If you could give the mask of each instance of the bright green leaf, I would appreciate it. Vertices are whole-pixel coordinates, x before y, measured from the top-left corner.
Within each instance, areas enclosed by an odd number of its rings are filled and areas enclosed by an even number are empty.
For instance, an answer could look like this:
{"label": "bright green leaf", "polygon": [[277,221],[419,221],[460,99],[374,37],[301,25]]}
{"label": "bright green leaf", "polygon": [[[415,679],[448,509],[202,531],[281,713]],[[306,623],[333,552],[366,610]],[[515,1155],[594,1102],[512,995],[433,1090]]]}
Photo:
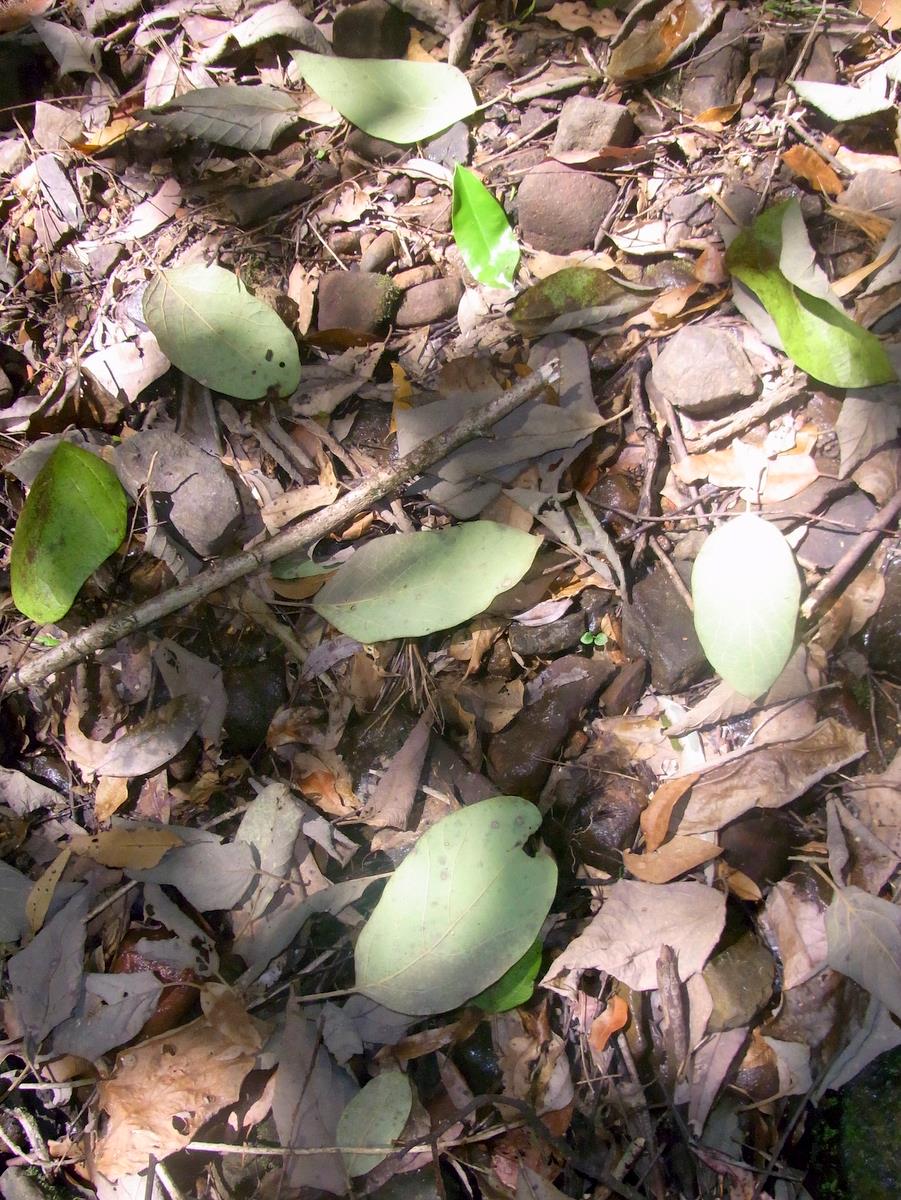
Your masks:
{"label": "bright green leaf", "polygon": [[314,54],[307,51],[293,51],[293,57],[304,80],[317,94],[353,124],[372,136],[400,144],[410,144],[432,136],[473,113],[477,106],[470,86],[462,72],[449,64],[382,59],[356,59]]}
{"label": "bright green leaf", "polygon": [[424,1015],[452,1010],[499,979],[531,947],[549,910],[556,886],[557,866],[546,853],[530,857],[522,847],[542,821],[537,807],[518,797],[498,796],[460,809],[431,826],[393,874],[356,944],[356,989],[396,1012]]}
{"label": "bright green leaf", "polygon": [[889,382],[897,377],[882,345],[876,337],[851,320],[828,293],[816,295],[800,287],[786,261],[802,259],[809,248],[783,238],[797,207],[791,200],[766,212],[732,241],[727,253],[727,267],[758,299],[772,319],[786,354],[813,378],[836,387],[864,387]]}
{"label": "bright green leaf", "polygon": [[387,535],[361,546],[320,590],[313,604],[317,612],[342,632],[365,644],[400,637],[417,637],[458,625],[483,611],[497,595],[519,582],[531,565],[541,540],[514,528],[488,521],[476,521],[439,531]]}
{"label": "bright green leaf", "polygon": [[520,959],[515,963],[493,984],[471,999],[470,1003],[488,1013],[497,1013],[504,1012],[528,1002],[534,992],[534,983],[541,966],[542,956],[542,942],[538,938]]}
{"label": "bright green leaf", "polygon": [[235,274],[216,265],[196,264],[162,271],[149,283],[143,298],[143,315],[164,353],[181,371],[216,391],[245,400],[261,399],[272,389],[284,397],[296,389],[301,374],[296,340],[272,308],[251,294]]}
{"label": "bright green leaf", "polygon": [[39,624],[57,621],[68,612],[80,588],[93,571],[119,546],[126,534],[127,497],[114,471],[98,457],[66,441],[61,440],[35,478],[15,529],[11,555],[11,583],[13,600],[19,610]]}
{"label": "bright green leaf", "polygon": [[[412,1110],[412,1093],[408,1077],[398,1070],[383,1072],[371,1080],[349,1101],[338,1122],[336,1140],[338,1146],[357,1147],[383,1147],[391,1145],[401,1134]],[[341,1151],[348,1177],[353,1178],[366,1174],[388,1157],[389,1151],[383,1149],[368,1153]]]}
{"label": "bright green leaf", "polygon": [[479,282],[489,287],[511,288],[520,256],[519,246],[503,208],[472,171],[458,164],[455,168],[453,182],[452,228],[455,241],[468,269]]}
{"label": "bright green leaf", "polygon": [[800,579],[790,546],[775,526],[755,515],[746,514],[729,521],[708,537],[695,561],[692,578],[695,628],[707,658],[724,680],[751,700],[769,688],[781,672],[792,651],[800,596]]}

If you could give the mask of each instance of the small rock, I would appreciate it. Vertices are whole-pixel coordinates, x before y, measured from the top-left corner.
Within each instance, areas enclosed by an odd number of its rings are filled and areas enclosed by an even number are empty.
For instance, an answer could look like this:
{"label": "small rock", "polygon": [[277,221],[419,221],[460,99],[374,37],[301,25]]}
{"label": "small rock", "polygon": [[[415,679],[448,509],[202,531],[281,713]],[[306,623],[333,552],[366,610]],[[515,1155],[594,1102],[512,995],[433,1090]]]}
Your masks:
{"label": "small rock", "polygon": [[401,291],[406,291],[420,284],[441,278],[441,270],[437,265],[431,263],[413,267],[397,273],[392,277],[395,284]]}
{"label": "small rock", "polygon": [[397,252],[397,240],[395,234],[390,231],[385,231],[377,236],[366,248],[363,252],[360,261],[360,270],[364,272],[379,273],[394,262]]}
{"label": "small rock", "polygon": [[708,1020],[707,1031],[713,1033],[741,1027],[750,1023],[772,997],[775,974],[775,965],[772,954],[754,934],[747,933],[734,943],[714,956],[701,973],[713,998],[713,1012]]}
{"label": "small rock", "polygon": [[[548,806],[543,834],[560,863],[575,862],[618,874],[622,868],[622,850],[632,847],[642,811],[647,807],[647,791],[634,772],[634,766],[623,751],[602,746],[592,748],[575,760],[555,767],[542,798]],[[595,784],[598,779],[605,780],[601,788]]]}
{"label": "small rock", "polygon": [[360,231],[344,229],[334,232],[329,239],[329,247],[339,256],[349,256],[357,254],[360,249]]}
{"label": "small rock", "polygon": [[123,441],[115,450],[115,467],[122,483],[132,496],[137,496],[150,480],[151,494],[165,498],[160,510],[168,506],[168,522],[179,539],[201,557],[209,557],[222,551],[227,545],[240,517],[240,508],[234,484],[218,458],[204,452],[173,432],[144,430]]}
{"label": "small rock", "polygon": [[318,287],[318,327],[320,331],[338,328],[367,333],[376,333],[391,319],[399,299],[399,292],[389,277],[372,272],[336,271],[323,276]]}
{"label": "small rock", "polygon": [[306,182],[296,179],[278,181],[265,187],[237,189],[223,196],[223,201],[235,217],[239,225],[246,227],[263,221],[278,212],[290,206],[300,203],[309,197],[311,190]]}
{"label": "small rock", "polygon": [[523,237],[534,249],[561,254],[592,247],[599,227],[616,201],[618,191],[614,185],[593,175],[553,161],[545,161],[528,172],[522,180],[517,197],[518,215]]}
{"label": "small rock", "polygon": [[853,179],[845,191],[839,196],[838,201],[842,206],[891,220],[895,220],[901,217],[901,177],[898,173],[875,169],[862,172]]}
{"label": "small rock", "polygon": [[696,116],[708,109],[734,104],[737,89],[747,71],[748,59],[746,31],[750,23],[749,15],[731,10],[724,17],[722,31],[708,43],[701,55],[685,69],[690,73],[682,89],[681,102],[683,110]]}
{"label": "small rock", "polygon": [[455,276],[422,283],[409,289],[404,295],[394,323],[400,328],[412,328],[432,323],[454,316],[465,289],[461,280]]}
{"label": "small rock", "polygon": [[676,407],[691,415],[707,415],[718,412],[738,401],[746,401],[756,395],[759,381],[739,343],[731,333],[708,326],[688,326],[681,329],[669,340],[654,365],[651,375],[652,386]]}
{"label": "small rock", "polygon": [[552,146],[552,153],[557,154],[569,151],[600,151],[609,146],[627,146],[633,140],[635,129],[631,114],[625,106],[589,97],[576,96],[566,101],[560,114],[556,133]]}
{"label": "small rock", "polygon": [[864,635],[867,656],[873,669],[887,673],[895,680],[901,679],[901,553],[896,552],[887,554],[884,570],[885,592],[882,602],[866,628]]}
{"label": "small rock", "polygon": [[[833,502],[822,511],[823,524],[813,523],[809,524],[805,535],[798,548],[798,555],[801,560],[823,569],[831,568],[854,541],[866,524],[876,513],[877,507],[867,494],[859,489]],[[840,527],[835,529],[827,528],[830,521],[838,523]]]}
{"label": "small rock", "polygon": [[669,694],[689,686],[707,674],[710,669],[695,632],[692,614],[663,567],[654,570],[633,588],[632,603],[623,609],[622,628],[624,653],[630,658],[644,657],[650,663],[652,684],[660,694]]}
{"label": "small rock", "polygon": [[423,148],[424,158],[441,164],[452,170],[457,163],[465,164],[469,161],[470,151],[470,130],[463,121],[456,123],[438,137],[427,143]]}
{"label": "small rock", "polygon": [[639,701],[644,690],[648,664],[643,658],[639,658],[622,667],[613,681],[600,696],[599,703],[607,716],[622,716]]}
{"label": "small rock", "polygon": [[558,619],[545,625],[533,626],[513,624],[508,633],[508,639],[513,652],[523,657],[551,655],[569,649],[577,644],[586,630],[587,624],[585,613],[580,610],[569,613]]}
{"label": "small rock", "polygon": [[250,755],[264,745],[271,720],[277,711],[287,700],[283,657],[273,651],[264,661],[242,666],[227,667],[222,671],[227,697],[227,707],[224,729],[227,746],[231,753]]}
{"label": "small rock", "polygon": [[793,843],[790,823],[783,813],[770,809],[753,809],[722,829],[719,838],[725,862],[731,867],[744,873],[762,889],[782,879],[787,872]]}
{"label": "small rock", "polygon": [[539,697],[521,711],[507,727],[492,738],[487,755],[489,775],[493,782],[506,793],[530,799],[536,798],[549,774],[554,759],[579,718],[581,712],[610,678],[615,669],[612,662],[605,657],[584,658],[577,655],[568,655],[555,661],[540,678],[544,685]]}
{"label": "small rock", "polygon": [[834,84],[838,82],[838,77],[836,69],[836,60],[831,48],[829,36],[822,34],[815,38],[810,49],[807,63],[800,77],[804,82],[816,82]]}
{"label": "small rock", "polygon": [[350,58],[377,58],[386,59],[403,58],[409,39],[408,18],[398,9],[383,0],[363,0],[340,10],[334,21],[332,39],[332,50],[335,55]]}
{"label": "small rock", "polygon": [[396,162],[402,159],[407,153],[407,149],[389,141],[371,136],[363,131],[355,128],[348,135],[345,142],[345,148],[366,161],[373,162],[387,161]]}

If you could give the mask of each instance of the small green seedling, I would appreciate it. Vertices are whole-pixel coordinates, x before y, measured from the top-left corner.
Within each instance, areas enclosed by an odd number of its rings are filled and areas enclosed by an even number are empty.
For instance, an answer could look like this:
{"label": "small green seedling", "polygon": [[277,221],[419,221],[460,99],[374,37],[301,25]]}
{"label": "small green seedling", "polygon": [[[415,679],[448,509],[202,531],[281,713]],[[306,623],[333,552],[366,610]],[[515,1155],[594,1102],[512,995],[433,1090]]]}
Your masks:
{"label": "small green seedling", "polygon": [[609,639],[607,634],[600,632],[595,633],[587,631],[580,637],[580,643],[587,646],[593,646],[602,647],[606,645]]}

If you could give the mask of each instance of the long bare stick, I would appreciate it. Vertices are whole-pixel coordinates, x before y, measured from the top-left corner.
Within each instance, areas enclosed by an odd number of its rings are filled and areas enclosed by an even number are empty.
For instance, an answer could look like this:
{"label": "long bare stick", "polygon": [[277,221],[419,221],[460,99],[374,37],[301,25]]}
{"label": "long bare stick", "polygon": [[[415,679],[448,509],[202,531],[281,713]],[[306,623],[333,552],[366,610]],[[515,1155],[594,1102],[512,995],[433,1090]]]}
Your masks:
{"label": "long bare stick", "polygon": [[84,629],[10,674],[7,687],[14,690],[28,687],[131,634],[191,604],[286,555],[305,548],[340,529],[375,502],[403,488],[458,447],[480,435],[525,402],[534,398],[559,377],[559,363],[554,359],[447,430],[426,441],[397,462],[381,468],[329,506],[253,548],[211,566],[192,579],[125,612],[109,616]]}

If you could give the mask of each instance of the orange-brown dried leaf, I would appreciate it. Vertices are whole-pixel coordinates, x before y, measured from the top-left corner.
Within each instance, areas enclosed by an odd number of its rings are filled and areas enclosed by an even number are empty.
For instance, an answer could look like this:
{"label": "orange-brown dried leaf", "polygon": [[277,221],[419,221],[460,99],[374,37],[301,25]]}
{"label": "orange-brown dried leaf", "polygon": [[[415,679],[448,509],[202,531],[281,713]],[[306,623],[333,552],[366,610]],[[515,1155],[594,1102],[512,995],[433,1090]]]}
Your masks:
{"label": "orange-brown dried leaf", "polygon": [[640,825],[645,841],[647,851],[654,852],[663,842],[667,835],[672,814],[677,803],[700,777],[698,771],[669,779],[658,787],[649,803],[640,815]]}
{"label": "orange-brown dried leaf", "polygon": [[844,190],[844,185],[832,167],[812,147],[797,145],[782,154],[782,160],[793,174],[805,180],[817,189],[830,196],[836,196]]}
{"label": "orange-brown dried leaf", "polygon": [[858,0],[858,9],[861,14],[876,22],[879,26],[888,31],[895,31],[901,28],[901,0]]}
{"label": "orange-brown dried leaf", "polygon": [[53,5],[53,0],[0,0],[0,33],[12,32],[25,27],[30,21],[33,16],[37,16],[47,11]]}
{"label": "orange-brown dried leaf", "polygon": [[721,848],[709,841],[696,836],[678,834],[657,849],[643,854],[638,854],[628,851],[623,852],[624,865],[634,877],[647,883],[664,884],[716,857],[721,853]]}
{"label": "orange-brown dried leaf", "polygon": [[95,1170],[110,1180],[144,1170],[151,1155],[161,1160],[188,1144],[205,1121],[238,1098],[244,1080],[255,1064],[257,1054],[251,1047],[259,1044],[263,1026],[241,1010],[244,1017],[239,1021],[233,1012],[230,1022],[203,1018],[188,1026],[122,1053],[110,1078],[98,1085],[99,1104],[108,1117],[106,1129],[96,1145]]}
{"label": "orange-brown dried leaf", "polygon": [[597,1055],[605,1050],[610,1038],[617,1032],[625,1027],[629,1019],[629,1009],[624,997],[617,995],[613,995],[608,1002],[605,1009],[592,1023],[589,1035],[589,1043],[591,1048]]}
{"label": "orange-brown dried leaf", "polygon": [[715,0],[673,0],[659,10],[650,21],[639,20],[624,39],[613,49],[607,67],[607,75],[613,81],[626,81],[646,78],[659,72],[688,47],[713,23],[723,6]]}

